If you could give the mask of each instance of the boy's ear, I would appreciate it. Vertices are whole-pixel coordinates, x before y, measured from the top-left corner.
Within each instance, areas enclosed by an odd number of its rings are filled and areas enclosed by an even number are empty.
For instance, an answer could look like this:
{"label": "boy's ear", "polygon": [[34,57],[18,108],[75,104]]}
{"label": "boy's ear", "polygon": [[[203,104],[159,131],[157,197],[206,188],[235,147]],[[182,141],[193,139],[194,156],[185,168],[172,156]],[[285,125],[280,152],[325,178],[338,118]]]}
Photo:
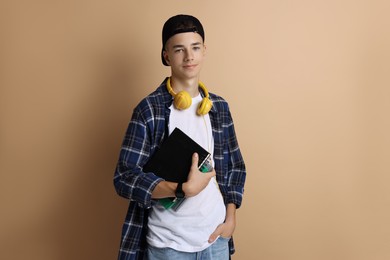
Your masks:
{"label": "boy's ear", "polygon": [[170,65],[169,62],[169,57],[166,51],[163,51],[163,56],[167,64]]}

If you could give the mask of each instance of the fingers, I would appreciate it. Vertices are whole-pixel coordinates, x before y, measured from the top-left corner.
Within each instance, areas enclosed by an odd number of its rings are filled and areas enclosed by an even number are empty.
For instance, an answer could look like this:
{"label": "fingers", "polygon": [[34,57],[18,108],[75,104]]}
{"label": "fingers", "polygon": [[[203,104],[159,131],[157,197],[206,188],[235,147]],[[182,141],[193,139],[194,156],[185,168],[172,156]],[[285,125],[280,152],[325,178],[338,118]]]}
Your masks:
{"label": "fingers", "polygon": [[214,168],[213,170],[207,173],[211,175],[211,177],[217,176],[216,175],[215,169]]}

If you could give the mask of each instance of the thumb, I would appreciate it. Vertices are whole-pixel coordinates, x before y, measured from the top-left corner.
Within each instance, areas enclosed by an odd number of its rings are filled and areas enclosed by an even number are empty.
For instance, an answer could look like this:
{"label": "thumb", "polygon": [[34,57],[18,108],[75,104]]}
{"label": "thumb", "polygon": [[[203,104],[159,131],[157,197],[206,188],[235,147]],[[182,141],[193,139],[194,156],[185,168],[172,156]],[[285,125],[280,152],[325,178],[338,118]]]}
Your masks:
{"label": "thumb", "polygon": [[219,225],[215,231],[211,234],[208,241],[209,243],[213,243],[220,235],[222,233],[221,230],[221,225]]}
{"label": "thumb", "polygon": [[198,165],[198,159],[199,161],[198,154],[196,153],[194,153],[192,157],[192,166],[193,168],[195,166],[197,169]]}

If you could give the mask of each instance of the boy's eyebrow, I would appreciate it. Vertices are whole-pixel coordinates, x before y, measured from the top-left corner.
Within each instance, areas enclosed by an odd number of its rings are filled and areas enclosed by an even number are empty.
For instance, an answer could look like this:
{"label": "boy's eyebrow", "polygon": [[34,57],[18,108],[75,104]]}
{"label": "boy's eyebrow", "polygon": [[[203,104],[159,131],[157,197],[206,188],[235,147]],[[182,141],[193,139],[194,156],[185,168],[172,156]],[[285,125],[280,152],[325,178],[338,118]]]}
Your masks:
{"label": "boy's eyebrow", "polygon": [[[175,45],[171,48],[182,48],[185,46],[180,44],[179,45]],[[203,44],[200,42],[194,42],[196,43],[192,43],[191,46],[195,46]]]}

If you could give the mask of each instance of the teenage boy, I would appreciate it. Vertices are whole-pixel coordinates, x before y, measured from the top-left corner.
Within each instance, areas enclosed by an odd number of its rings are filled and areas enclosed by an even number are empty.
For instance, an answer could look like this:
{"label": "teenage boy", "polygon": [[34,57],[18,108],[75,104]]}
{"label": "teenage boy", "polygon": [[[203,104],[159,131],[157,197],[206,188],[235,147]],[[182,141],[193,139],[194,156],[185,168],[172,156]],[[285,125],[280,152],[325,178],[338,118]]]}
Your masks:
{"label": "teenage boy", "polygon": [[[161,55],[163,64],[171,67],[171,76],[165,79],[157,89],[141,101],[135,108],[123,142],[114,178],[115,189],[120,196],[130,199],[128,211],[122,230],[122,236],[118,259],[124,260],[135,259],[181,259],[228,259],[234,251],[232,236],[236,225],[235,211],[241,205],[246,174],[245,165],[237,141],[232,119],[227,102],[217,95],[210,93],[199,80],[200,73],[206,51],[204,30],[199,20],[191,15],[177,15],[168,19],[164,25],[162,35],[162,51]],[[161,144],[176,127],[180,129],[211,153],[213,170],[204,174],[198,170],[198,155],[194,153],[187,181],[183,183],[168,182],[153,173],[143,172],[143,167]],[[161,198],[186,197],[179,210],[167,209],[159,202]]]}

